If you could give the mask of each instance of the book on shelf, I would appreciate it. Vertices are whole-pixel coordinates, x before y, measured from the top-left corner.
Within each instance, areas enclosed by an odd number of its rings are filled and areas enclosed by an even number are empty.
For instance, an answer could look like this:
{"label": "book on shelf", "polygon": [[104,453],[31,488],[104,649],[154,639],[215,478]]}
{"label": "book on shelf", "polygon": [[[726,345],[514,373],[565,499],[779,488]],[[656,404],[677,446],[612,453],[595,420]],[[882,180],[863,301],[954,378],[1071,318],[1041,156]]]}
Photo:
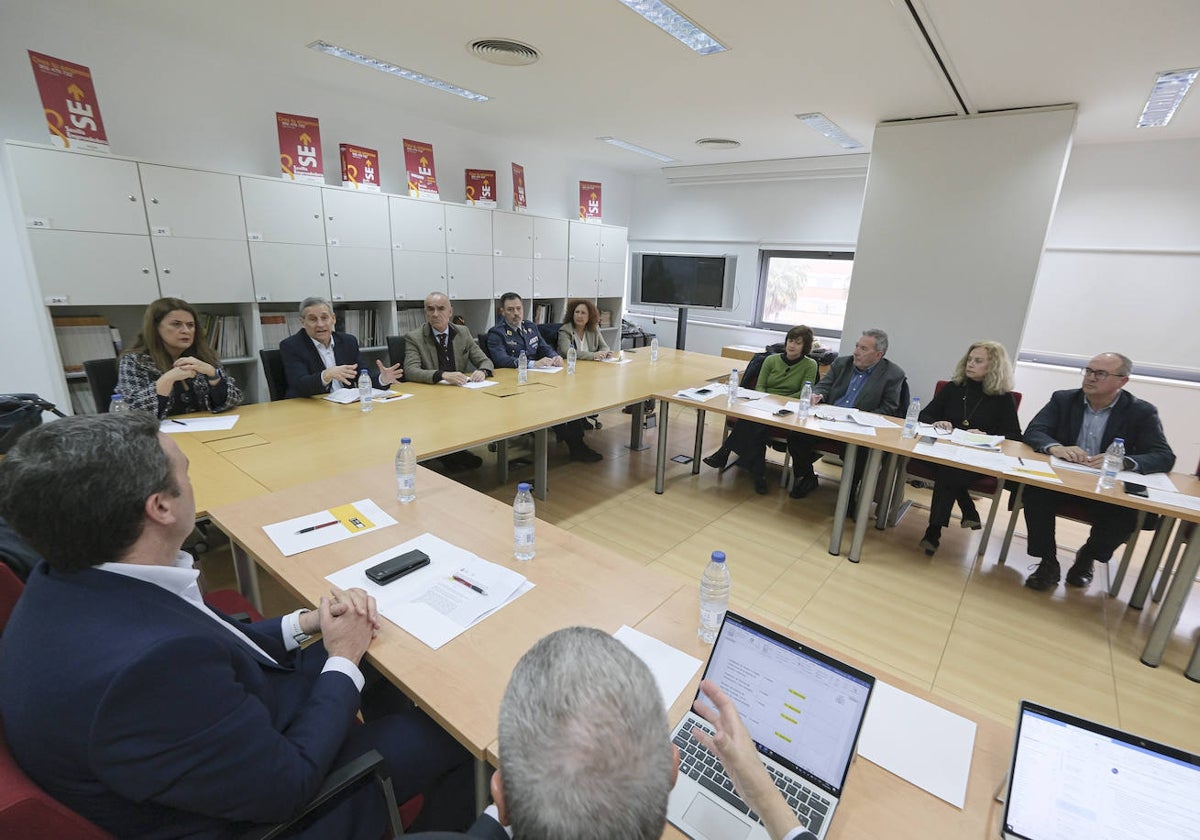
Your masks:
{"label": "book on shelf", "polygon": [[52,321],[64,369],[68,372],[81,372],[85,361],[95,359],[116,358],[118,348],[114,345],[113,330],[105,317],[97,316],[68,316],[54,317]]}
{"label": "book on shelf", "polygon": [[600,310],[599,315],[599,326],[605,328],[612,327],[612,312],[609,310]]}
{"label": "book on shelf", "polygon": [[201,322],[209,345],[220,359],[242,358],[248,355],[248,346],[242,320],[239,315],[224,315],[209,313],[200,313]]}
{"label": "book on shelf", "polygon": [[401,335],[405,334],[419,328],[426,323],[426,320],[423,308],[413,307],[408,308],[402,308],[397,310],[397,317],[398,329]]}
{"label": "book on shelf", "polygon": [[277,349],[282,340],[297,332],[301,327],[299,313],[293,312],[281,313],[260,313],[260,327],[264,349]]}
{"label": "book on shelf", "polygon": [[67,383],[72,412],[75,415],[93,415],[99,413],[88,380],[72,380]]}
{"label": "book on shelf", "polygon": [[361,347],[372,347],[381,346],[383,342],[377,327],[377,312],[373,309],[338,309],[337,313],[338,321],[337,330],[354,335],[358,338]]}

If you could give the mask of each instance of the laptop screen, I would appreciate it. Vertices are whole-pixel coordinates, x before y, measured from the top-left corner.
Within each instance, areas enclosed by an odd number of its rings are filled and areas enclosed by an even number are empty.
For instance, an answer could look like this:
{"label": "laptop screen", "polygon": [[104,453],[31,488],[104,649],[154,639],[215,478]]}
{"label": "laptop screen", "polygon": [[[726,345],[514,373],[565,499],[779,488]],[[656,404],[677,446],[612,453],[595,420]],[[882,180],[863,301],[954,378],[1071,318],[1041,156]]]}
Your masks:
{"label": "laptop screen", "polygon": [[875,678],[728,611],[705,670],[705,678],[715,682],[734,702],[760,752],[839,797],[846,776]]}
{"label": "laptop screen", "polygon": [[1197,837],[1200,825],[1200,757],[1024,700],[1020,709],[1004,819],[1005,836],[1027,840],[1095,840],[1099,838],[1145,838],[1149,840],[1182,840]]}

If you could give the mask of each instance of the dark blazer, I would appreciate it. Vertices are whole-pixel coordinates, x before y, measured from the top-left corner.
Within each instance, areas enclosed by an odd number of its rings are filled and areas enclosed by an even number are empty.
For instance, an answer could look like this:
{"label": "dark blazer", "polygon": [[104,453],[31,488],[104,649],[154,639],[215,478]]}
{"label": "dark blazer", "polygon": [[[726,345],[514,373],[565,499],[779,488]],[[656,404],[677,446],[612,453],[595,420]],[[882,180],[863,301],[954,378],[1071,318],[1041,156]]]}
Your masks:
{"label": "dark blazer", "polygon": [[497,367],[515,368],[521,351],[525,349],[528,359],[557,358],[558,354],[549,341],[543,340],[537,326],[529,321],[523,321],[519,327],[515,329],[502,320],[487,332],[487,353]]}
{"label": "dark blazer", "polygon": [[[1137,472],[1146,474],[1171,471],[1175,461],[1175,456],[1167,441],[1155,406],[1122,389],[1111,411],[1102,438],[1100,449],[1104,452],[1116,436],[1124,439],[1126,457],[1135,460]],[[1083,421],[1085,397],[1081,388],[1054,392],[1050,400],[1037,414],[1026,429],[1023,441],[1040,453],[1053,445],[1075,446]]]}
{"label": "dark blazer", "polygon": [[[441,380],[442,369],[439,361],[437,344],[430,326],[426,324],[405,335],[404,377],[409,381],[435,383]],[[478,369],[490,372],[494,369],[493,362],[485,355],[475,339],[466,329],[452,324],[448,328],[452,336],[450,344],[457,371],[469,374]]]}
{"label": "dark blazer", "polygon": [[322,646],[315,645],[320,662],[286,652],[279,635],[279,618],[241,628],[280,665],[264,659],[194,606],[156,585],[97,569],[62,574],[41,563],[32,573],[0,644],[0,711],[13,755],[25,772],[54,797],[116,836],[146,838],[212,838],[225,836],[233,819],[269,822],[286,819],[311,798],[330,769],[353,724],[360,696],[353,682],[342,673],[317,673],[325,659]]}
{"label": "dark blazer", "polygon": [[[900,405],[902,388],[906,377],[904,371],[886,358],[879,359],[859,394],[854,407],[864,411],[896,416],[902,415],[907,407]],[[814,393],[820,393],[825,403],[832,405],[846,393],[854,371],[852,356],[846,355],[836,359],[825,376],[814,388]]]}
{"label": "dark blazer", "polygon": [[[979,429],[989,434],[997,434],[1016,441],[1023,440],[1014,396],[1011,392],[992,395],[985,394],[980,384],[967,379],[962,386],[951,381],[946,384],[921,411],[919,418],[922,423],[933,423],[939,421],[948,421],[956,428],[966,428]],[[967,425],[962,426],[965,418]]]}
{"label": "dark blazer", "polygon": [[[310,337],[302,330],[282,341],[279,348],[287,385],[285,398],[316,395],[330,392],[331,385],[321,383],[321,375],[325,367]],[[366,365],[361,357],[358,340],[354,335],[334,331],[332,338],[335,360],[338,365],[353,364],[367,369],[374,387],[382,389],[378,376],[378,370]]]}
{"label": "dark blazer", "polygon": [[482,814],[466,832],[429,831],[403,835],[410,840],[454,840],[454,838],[484,838],[488,840],[509,840],[508,834],[498,822],[486,814]]}

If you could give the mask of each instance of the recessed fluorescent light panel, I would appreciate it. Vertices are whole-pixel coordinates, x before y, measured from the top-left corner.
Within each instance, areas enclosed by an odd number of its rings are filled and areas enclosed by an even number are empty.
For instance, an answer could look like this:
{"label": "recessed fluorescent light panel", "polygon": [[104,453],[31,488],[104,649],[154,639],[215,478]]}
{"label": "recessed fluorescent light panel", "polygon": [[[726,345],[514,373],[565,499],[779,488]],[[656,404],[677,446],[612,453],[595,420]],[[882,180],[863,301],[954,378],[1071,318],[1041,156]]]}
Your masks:
{"label": "recessed fluorescent light panel", "polygon": [[859,149],[863,148],[861,143],[849,135],[840,127],[834,123],[821,113],[808,113],[806,114],[797,114],[797,118],[813,129],[832,140],[845,149]]}
{"label": "recessed fluorescent light panel", "polygon": [[1195,80],[1200,74],[1200,67],[1190,69],[1167,71],[1159,74],[1139,120],[1138,127],[1159,127],[1167,125]]}
{"label": "recessed fluorescent light panel", "polygon": [[465,89],[426,75],[325,42],[317,40],[309,44],[309,48],[367,67],[418,83],[477,102],[485,102],[489,100],[488,96]]}
{"label": "recessed fluorescent light panel", "polygon": [[675,162],[677,160],[668,156],[614,137],[601,137],[597,139],[617,147],[646,156],[665,163]]}
{"label": "recessed fluorescent light panel", "polygon": [[660,0],[617,0],[694,51],[704,56],[728,49],[708,33],[698,27],[672,7]]}

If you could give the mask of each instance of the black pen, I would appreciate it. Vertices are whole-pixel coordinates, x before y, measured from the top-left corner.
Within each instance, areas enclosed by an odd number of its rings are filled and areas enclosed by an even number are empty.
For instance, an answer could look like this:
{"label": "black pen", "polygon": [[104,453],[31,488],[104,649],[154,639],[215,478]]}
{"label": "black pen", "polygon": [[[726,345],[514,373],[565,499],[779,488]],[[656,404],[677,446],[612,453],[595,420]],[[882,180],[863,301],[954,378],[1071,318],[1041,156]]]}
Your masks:
{"label": "black pen", "polygon": [[297,535],[306,533],[334,525],[339,524],[338,520],[330,521],[301,529],[295,532]]}
{"label": "black pen", "polygon": [[452,575],[451,578],[455,581],[468,587],[478,593],[486,595],[485,590],[477,585],[462,577],[457,575]]}
{"label": "black pen", "polygon": [[1018,457],[1018,461],[1021,466],[1025,466],[1025,462],[1022,460],[1024,459],[1019,456]]}
{"label": "black pen", "polygon": [[188,425],[182,421],[173,418],[169,418],[170,422],[178,424],[186,427]]}

